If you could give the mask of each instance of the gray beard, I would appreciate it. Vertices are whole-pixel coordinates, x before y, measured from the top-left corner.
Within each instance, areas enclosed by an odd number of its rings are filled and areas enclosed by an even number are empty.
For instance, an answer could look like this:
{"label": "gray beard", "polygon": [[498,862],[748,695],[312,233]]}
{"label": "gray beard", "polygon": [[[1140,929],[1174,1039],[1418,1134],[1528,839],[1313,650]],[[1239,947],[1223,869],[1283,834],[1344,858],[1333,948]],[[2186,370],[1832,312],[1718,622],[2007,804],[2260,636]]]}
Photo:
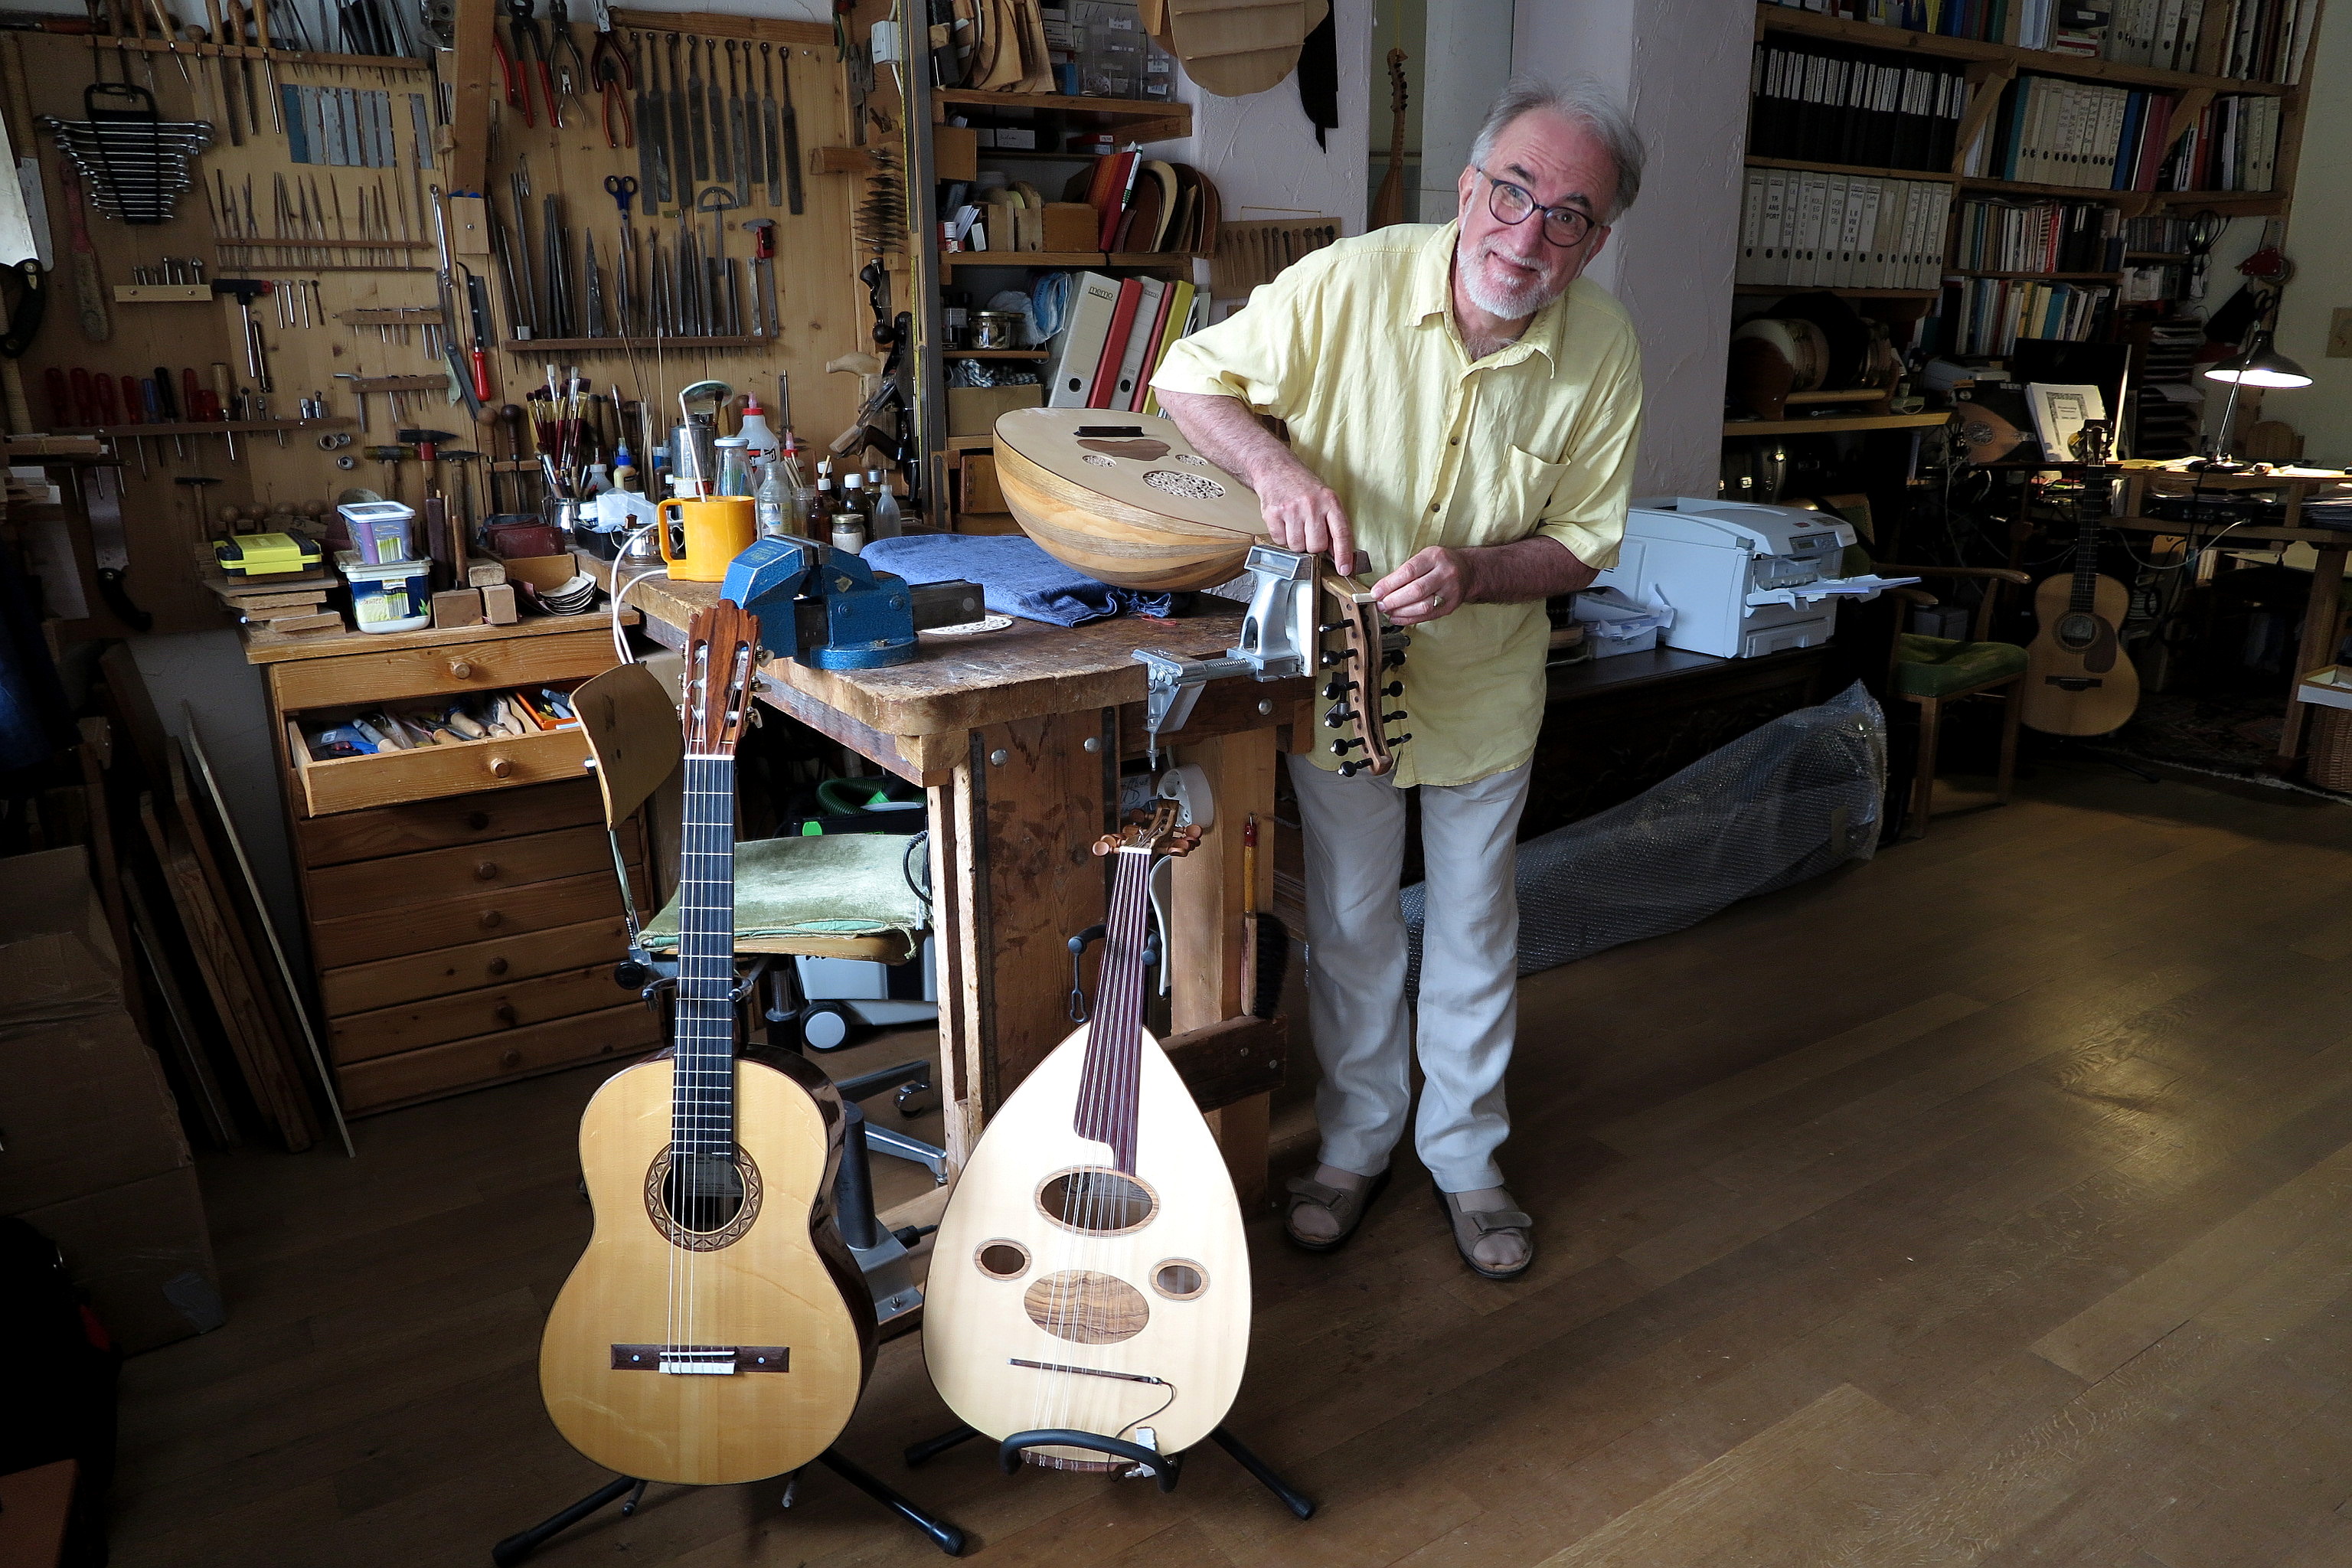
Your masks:
{"label": "gray beard", "polygon": [[[1480,310],[1507,321],[1519,321],[1528,318],[1559,296],[1559,292],[1547,292],[1539,282],[1523,289],[1497,290],[1490,287],[1482,270],[1473,265],[1470,269],[1470,277],[1464,280],[1465,292]],[[1471,258],[1474,263],[1482,258]]]}

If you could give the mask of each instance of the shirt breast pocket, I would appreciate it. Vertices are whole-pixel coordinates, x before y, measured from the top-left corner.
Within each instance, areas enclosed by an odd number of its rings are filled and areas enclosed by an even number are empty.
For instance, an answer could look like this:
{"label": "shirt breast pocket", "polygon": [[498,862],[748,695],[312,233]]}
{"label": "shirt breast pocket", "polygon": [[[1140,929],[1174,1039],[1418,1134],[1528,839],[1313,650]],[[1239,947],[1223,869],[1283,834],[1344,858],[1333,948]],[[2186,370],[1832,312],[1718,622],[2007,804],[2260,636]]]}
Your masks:
{"label": "shirt breast pocket", "polygon": [[1472,537],[1465,542],[1479,545],[1514,542],[1533,534],[1570,465],[1543,459],[1516,446],[1505,445],[1475,513]]}

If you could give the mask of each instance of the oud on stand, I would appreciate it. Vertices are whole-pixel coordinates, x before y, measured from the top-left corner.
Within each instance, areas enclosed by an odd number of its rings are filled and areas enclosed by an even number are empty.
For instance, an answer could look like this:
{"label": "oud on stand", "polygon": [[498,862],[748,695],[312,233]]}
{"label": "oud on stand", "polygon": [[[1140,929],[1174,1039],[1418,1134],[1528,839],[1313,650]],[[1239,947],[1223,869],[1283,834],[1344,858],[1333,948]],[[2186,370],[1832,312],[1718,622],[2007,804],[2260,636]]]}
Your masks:
{"label": "oud on stand", "polygon": [[695,614],[685,647],[685,781],[680,871],[680,931],[673,1040],[667,1052],[617,1073],[596,1092],[581,1121],[581,1161],[594,1218],[593,1236],[551,1310],[541,1343],[541,1384],[551,1419],[574,1448],[620,1475],[582,1501],[493,1548],[499,1564],[519,1563],[547,1539],[625,1496],[632,1512],[650,1480],[701,1486],[761,1481],[822,1462],[956,1554],[964,1537],[833,1451],[873,1368],[875,1325],[871,1297],[833,1222],[834,1194],[848,1117],[835,1086],[793,1056],[774,1065],[738,1059],[734,923],[734,753],[751,703],[758,627],[742,607],[725,600]]}
{"label": "oud on stand", "polygon": [[1117,862],[1094,1014],[1020,1084],[982,1133],[941,1219],[927,1288],[924,1352],[935,1386],[966,1426],[907,1451],[911,1465],[977,1435],[997,1441],[1001,1465],[1152,1477],[1163,1491],[1175,1486],[1180,1455],[1206,1437],[1224,1447],[1303,1520],[1314,1507],[1236,1441],[1222,1424],[1243,1378],[1251,1312],[1248,1254],[1238,1202],[1213,1135],[1144,1020],[1149,882],[1156,858],[1190,853],[1200,830],[1177,828],[1178,807],[1163,802],[1147,824],[1097,841],[1094,851]]}

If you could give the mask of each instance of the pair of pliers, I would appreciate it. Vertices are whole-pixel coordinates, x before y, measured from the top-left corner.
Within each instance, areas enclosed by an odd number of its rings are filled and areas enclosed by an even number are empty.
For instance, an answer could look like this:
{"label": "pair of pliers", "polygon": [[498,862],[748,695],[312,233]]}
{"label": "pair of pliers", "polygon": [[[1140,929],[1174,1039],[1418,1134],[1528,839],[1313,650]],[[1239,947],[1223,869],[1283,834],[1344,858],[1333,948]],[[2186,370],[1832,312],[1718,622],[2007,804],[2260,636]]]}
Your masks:
{"label": "pair of pliers", "polygon": [[[582,57],[569,26],[567,0],[550,0],[550,16],[553,46],[552,68],[554,84],[564,97],[582,102],[582,87],[591,79],[586,61]],[[551,118],[560,126],[561,122],[551,110]]]}
{"label": "pair of pliers", "polygon": [[[534,16],[534,0],[501,0],[501,6],[509,18],[518,68],[527,56],[546,100],[551,128],[562,129],[560,107],[553,85],[546,42]],[[523,110],[527,126],[536,126],[527,80],[523,81],[519,107]]]}
{"label": "pair of pliers", "polygon": [[603,126],[609,148],[635,147],[633,112],[627,97],[635,85],[635,70],[626,55],[619,48],[605,0],[594,0],[595,40],[588,68],[589,79],[597,85],[603,99]]}
{"label": "pair of pliers", "polygon": [[516,62],[504,39],[494,27],[492,31],[494,52],[502,80],[505,102],[510,107],[520,109],[525,115],[527,124],[534,123],[527,83],[520,77]]}

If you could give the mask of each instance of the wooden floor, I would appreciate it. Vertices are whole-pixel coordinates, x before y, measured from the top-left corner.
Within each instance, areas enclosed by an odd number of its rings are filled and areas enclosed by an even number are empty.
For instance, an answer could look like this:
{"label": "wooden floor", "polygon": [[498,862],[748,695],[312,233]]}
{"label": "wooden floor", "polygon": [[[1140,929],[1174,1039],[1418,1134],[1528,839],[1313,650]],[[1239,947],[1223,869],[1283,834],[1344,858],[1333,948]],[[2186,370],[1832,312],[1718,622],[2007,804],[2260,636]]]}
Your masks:
{"label": "wooden floor", "polygon": [[[970,1529],[989,1563],[1622,1568],[2079,1564],[2084,1568],[2321,1568],[2352,1562],[2352,813],[2088,772],[2046,773],[2012,808],[1953,818],[1868,865],[1526,984],[1507,1168],[1540,1225],[1541,1259],[1523,1282],[1490,1285],[1460,1268],[1418,1170],[1406,1168],[1349,1251],[1309,1258],[1258,1223],[1256,1354],[1233,1424],[1324,1505],[1302,1526],[1213,1449],[1197,1454],[1178,1492],[1032,1469],[1007,1480],[976,1445],[908,1473],[897,1450],[948,1425],[910,1338],[888,1345],[845,1450]],[[534,1390],[539,1324],[586,1232],[570,1140],[593,1074],[572,1074],[364,1122],[359,1158],[246,1154],[204,1171],[233,1317],[226,1328],[129,1364],[115,1562],[119,1566],[460,1564],[604,1479],[553,1435]],[[772,1486],[656,1493],[633,1521],[610,1512],[545,1550],[546,1563],[919,1564],[935,1550],[821,1471],[786,1514]]]}

